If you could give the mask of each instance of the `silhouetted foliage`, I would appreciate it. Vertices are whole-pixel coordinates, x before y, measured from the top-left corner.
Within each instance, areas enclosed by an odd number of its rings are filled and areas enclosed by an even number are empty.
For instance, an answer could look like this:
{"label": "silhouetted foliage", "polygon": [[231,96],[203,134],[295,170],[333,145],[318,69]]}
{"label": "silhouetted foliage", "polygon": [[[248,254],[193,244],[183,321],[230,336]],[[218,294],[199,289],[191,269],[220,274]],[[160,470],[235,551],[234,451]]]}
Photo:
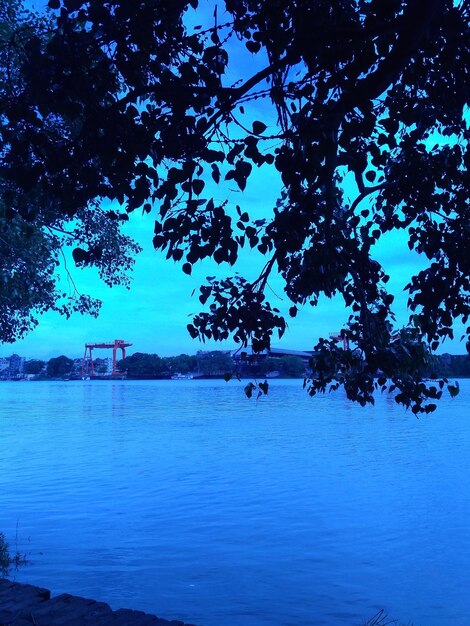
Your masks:
{"label": "silhouetted foliage", "polygon": [[168,369],[163,359],[156,354],[138,353],[138,352],[123,359],[118,362],[118,369],[122,372],[126,372],[129,378],[140,378],[144,379],[149,378],[161,378],[164,374],[168,374]]}
{"label": "silhouetted foliage", "polygon": [[[242,247],[248,247],[267,257],[258,278],[252,282],[237,276],[202,285],[199,300],[210,305],[187,326],[191,336],[203,339],[233,339],[258,351],[269,347],[273,332],[283,335],[287,321],[266,299],[265,288],[271,272],[278,271],[284,279],[292,318],[304,303],[317,304],[320,295],[341,295],[351,315],[343,330],[354,348],[344,350],[325,338],[317,345],[307,386],[311,394],[344,385],[349,399],[371,403],[376,387],[396,392],[396,400],[418,412],[433,410],[436,393],[421,379],[428,360],[427,343],[435,350],[452,332],[454,319],[468,319],[470,285],[468,167],[470,156],[465,113],[469,97],[470,38],[468,2],[448,0],[348,0],[307,2],[303,0],[226,0],[218,3],[210,20],[199,27],[199,1],[49,0],[51,13],[47,20],[25,17],[13,24],[3,1],[2,88],[0,179],[6,223],[56,236],[67,223],[104,221],[90,238],[86,227],[72,232],[76,265],[101,264],[104,257],[103,237],[135,210],[154,214],[154,245],[190,273],[195,262],[207,258],[233,266]],[[387,273],[374,258],[376,242],[391,231],[402,230],[404,242],[430,262],[407,285],[411,315],[407,329],[396,332]],[[255,171],[274,166],[284,186],[276,207],[262,219],[223,199],[222,187],[246,190]],[[111,280],[127,260],[112,247],[103,278]],[[22,315],[22,324],[7,333],[22,332],[30,321]],[[12,289],[5,299],[16,306]]]}
{"label": "silhouetted foliage", "polygon": [[306,374],[307,369],[301,358],[294,356],[274,356],[258,355],[254,354],[245,358],[237,359],[236,372],[245,377],[271,377],[304,378]]}
{"label": "silhouetted foliage", "polygon": [[[90,197],[71,206],[65,189],[72,184],[79,188],[87,185],[86,178],[68,180],[71,173],[62,168],[61,151],[68,151],[69,159],[73,160],[74,142],[79,134],[80,123],[76,118],[61,114],[39,94],[28,96],[32,78],[30,72],[34,70],[30,62],[36,50],[51,43],[51,29],[56,28],[50,17],[38,16],[23,9],[20,0],[0,0],[0,98],[2,150],[0,158],[0,327],[0,342],[14,342],[37,324],[37,315],[51,309],[69,317],[75,311],[97,316],[101,302],[79,291],[67,265],[65,248],[73,246],[72,259],[77,267],[95,266],[102,280],[109,285],[130,283],[127,273],[132,267],[140,246],[119,231],[120,218],[100,206],[99,197]],[[68,290],[60,286],[60,266],[67,275]],[[37,77],[40,81],[46,68],[42,67]],[[57,181],[55,191],[51,187],[51,180]],[[54,154],[46,155],[54,144]],[[87,167],[93,169],[93,162],[89,159]],[[56,193],[62,185],[65,193]],[[52,100],[61,96],[50,93]]]}
{"label": "silhouetted foliage", "polygon": [[427,373],[430,376],[439,377],[470,378],[470,359],[468,355],[457,355],[443,354],[445,355],[434,356],[431,360]]}
{"label": "silhouetted foliage", "polygon": [[63,355],[50,359],[47,364],[47,374],[49,377],[56,378],[62,377],[67,375],[71,372],[73,365],[73,360]]}
{"label": "silhouetted foliage", "polygon": [[164,357],[164,361],[170,372],[175,373],[186,374],[197,371],[197,357],[194,355],[181,354],[177,356],[168,357]]}
{"label": "silhouetted foliage", "polygon": [[182,354],[177,356],[163,357],[154,354],[140,353],[135,353],[118,362],[119,371],[127,372],[128,378],[168,378],[172,375],[177,374],[183,374],[196,373],[206,375],[220,375],[233,369],[233,362],[229,353],[218,351],[199,353],[196,355],[190,355]]}
{"label": "silhouetted foliage", "polygon": [[[275,370],[279,370],[280,374],[288,377],[297,378],[304,376],[306,369],[302,361],[299,357],[291,356],[285,356],[278,359],[272,359],[271,367]],[[269,373],[270,369],[266,371]]]}
{"label": "silhouetted foliage", "polygon": [[197,368],[199,372],[205,375],[215,375],[220,376],[233,371],[234,367],[234,363],[231,355],[229,352],[219,351],[210,351],[206,352],[199,352],[197,355]]}
{"label": "silhouetted foliage", "polygon": [[36,359],[32,359],[25,362],[24,369],[24,373],[32,375],[37,375],[42,372],[45,368],[46,363],[42,360]]}

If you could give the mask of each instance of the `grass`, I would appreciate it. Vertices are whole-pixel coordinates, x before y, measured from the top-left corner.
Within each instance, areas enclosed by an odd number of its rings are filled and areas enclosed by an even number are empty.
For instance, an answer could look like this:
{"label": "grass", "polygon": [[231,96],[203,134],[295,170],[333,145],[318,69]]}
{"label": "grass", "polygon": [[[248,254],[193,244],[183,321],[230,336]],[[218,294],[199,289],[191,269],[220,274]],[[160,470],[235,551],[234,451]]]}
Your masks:
{"label": "grass", "polygon": [[364,622],[362,626],[412,626],[412,623],[404,624],[395,619],[391,619],[383,609],[374,616],[365,622]]}
{"label": "grass", "polygon": [[4,534],[0,531],[0,577],[8,577],[11,573],[12,570],[17,571],[19,567],[28,563],[26,554],[21,554],[17,547],[13,555],[10,551],[10,547],[6,539]]}

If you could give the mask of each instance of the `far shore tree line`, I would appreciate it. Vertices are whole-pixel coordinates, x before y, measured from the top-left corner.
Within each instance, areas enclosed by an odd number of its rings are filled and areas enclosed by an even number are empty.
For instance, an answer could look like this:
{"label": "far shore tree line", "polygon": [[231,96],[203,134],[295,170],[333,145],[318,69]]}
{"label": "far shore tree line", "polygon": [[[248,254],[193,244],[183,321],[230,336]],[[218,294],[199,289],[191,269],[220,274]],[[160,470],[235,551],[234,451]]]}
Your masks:
{"label": "far shore tree line", "polygon": [[[118,369],[130,379],[165,379],[178,374],[196,377],[222,377],[227,373],[236,373],[242,376],[279,376],[293,378],[299,378],[305,375],[306,365],[301,358],[295,356],[242,358],[238,355],[233,356],[230,351],[206,351],[194,355],[182,354],[176,356],[162,357],[158,355],[138,352],[123,359],[118,362]],[[52,358],[48,361],[37,359],[26,360],[14,355],[10,357],[11,365],[0,371],[0,378],[7,379],[25,378],[36,379],[48,379],[81,378],[82,368],[82,358],[72,359],[64,355]],[[94,370],[97,377],[105,377],[112,372],[110,359],[95,358],[94,363]]]}
{"label": "far shore tree line", "polygon": [[[282,356],[258,355],[254,357],[228,351],[199,352],[195,355],[181,354],[176,356],[162,357],[158,355],[137,352],[118,362],[118,369],[129,379],[165,379],[177,375],[197,377],[224,377],[228,372],[245,378],[262,377],[302,378],[312,373],[311,364],[307,363],[299,357],[287,355]],[[82,366],[82,358],[73,359],[63,355],[52,358],[47,361],[39,359],[25,359],[15,354],[2,361],[6,362],[0,373],[0,380],[28,379],[35,380],[81,378]],[[470,377],[470,357],[466,355],[456,355],[444,354],[430,357],[426,375],[430,377],[465,378]],[[111,373],[111,359],[95,358],[94,369],[97,377],[105,377]]]}
{"label": "far shore tree line", "polygon": [[159,378],[174,374],[223,377],[227,373],[236,373],[244,377],[257,376],[279,376],[291,378],[300,378],[304,376],[307,366],[300,357],[292,356],[282,356],[278,357],[260,356],[244,358],[226,351],[211,351],[209,352],[201,352],[191,356],[184,354],[172,357],[160,357],[155,354],[136,353],[119,362],[119,370],[127,372],[128,378]]}

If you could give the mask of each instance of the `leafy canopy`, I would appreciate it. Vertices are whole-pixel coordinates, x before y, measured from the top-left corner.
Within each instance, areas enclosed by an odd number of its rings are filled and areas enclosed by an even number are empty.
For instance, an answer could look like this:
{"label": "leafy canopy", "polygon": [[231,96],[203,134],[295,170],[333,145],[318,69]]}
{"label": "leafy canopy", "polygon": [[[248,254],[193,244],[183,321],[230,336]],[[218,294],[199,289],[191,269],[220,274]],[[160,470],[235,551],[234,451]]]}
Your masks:
{"label": "leafy canopy", "polygon": [[[131,239],[120,232],[119,223],[115,216],[101,207],[99,198],[89,198],[70,210],[65,195],[50,193],[48,185],[39,174],[41,156],[47,148],[47,142],[65,142],[64,131],[71,142],[78,132],[78,127],[65,121],[53,113],[42,115],[40,106],[24,99],[29,83],[29,58],[34,52],[34,46],[47,46],[54,28],[53,21],[43,16],[36,16],[22,9],[20,0],[0,0],[0,99],[1,107],[0,130],[3,148],[0,159],[0,342],[13,342],[37,324],[37,315],[51,309],[69,317],[73,311],[97,315],[101,303],[96,299],[80,293],[67,265],[66,247],[74,246],[71,262],[79,267],[94,265],[103,281],[110,286],[129,283],[127,272],[132,268],[135,254],[141,249]],[[54,176],[61,176],[61,163],[54,164]],[[60,284],[66,274],[68,286],[67,292]],[[13,161],[24,157],[25,162],[17,166]],[[16,159],[10,160],[14,150]]]}
{"label": "leafy canopy", "polygon": [[[41,236],[57,224],[48,222],[51,209],[61,228],[90,213],[90,223],[104,219],[95,239],[80,241],[73,255],[78,264],[100,263],[102,235],[136,209],[153,215],[154,245],[190,273],[194,264],[206,257],[233,267],[242,247],[257,250],[264,259],[258,279],[250,282],[237,275],[201,286],[200,302],[210,306],[187,327],[193,338],[234,339],[259,351],[269,346],[273,332],[283,335],[287,320],[266,300],[265,289],[270,274],[277,270],[284,280],[292,318],[305,303],[317,304],[319,296],[340,294],[351,315],[343,331],[352,348],[340,348],[334,340],[321,339],[313,358],[314,373],[306,383],[311,394],[344,384],[348,396],[362,404],[373,401],[374,387],[396,391],[396,400],[418,411],[432,412],[445,384],[429,385],[421,380],[429,343],[433,350],[452,335],[455,319],[468,320],[470,243],[468,122],[470,48],[469,3],[449,0],[227,0],[217,3],[206,24],[198,25],[199,16],[207,16],[207,6],[195,0],[48,0],[51,13],[47,21],[29,18],[3,36],[2,53],[1,180],[7,230],[30,225]],[[377,242],[390,231],[401,230],[405,241],[429,262],[406,286],[411,317],[405,330],[394,329],[393,297],[387,290],[388,275],[374,257]],[[262,219],[250,218],[249,209],[218,200],[226,188],[247,189],[256,171],[275,167],[284,186],[276,206]],[[116,201],[120,210],[104,211],[107,200]],[[352,199],[344,194],[345,180],[356,192]],[[111,265],[122,267],[123,258],[112,256]],[[238,62],[249,54],[250,64]]]}

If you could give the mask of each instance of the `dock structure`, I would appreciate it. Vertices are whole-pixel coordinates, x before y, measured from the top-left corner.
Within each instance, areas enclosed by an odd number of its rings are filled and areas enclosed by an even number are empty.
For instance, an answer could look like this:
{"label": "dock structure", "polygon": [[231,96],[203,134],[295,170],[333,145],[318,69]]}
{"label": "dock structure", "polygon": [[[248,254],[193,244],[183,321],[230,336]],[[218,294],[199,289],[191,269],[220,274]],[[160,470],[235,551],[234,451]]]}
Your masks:
{"label": "dock structure", "polygon": [[144,612],[127,609],[112,610],[106,603],[67,594],[62,594],[52,597],[49,590],[27,584],[23,584],[0,578],[0,626],[195,626],[177,620],[169,621]]}

